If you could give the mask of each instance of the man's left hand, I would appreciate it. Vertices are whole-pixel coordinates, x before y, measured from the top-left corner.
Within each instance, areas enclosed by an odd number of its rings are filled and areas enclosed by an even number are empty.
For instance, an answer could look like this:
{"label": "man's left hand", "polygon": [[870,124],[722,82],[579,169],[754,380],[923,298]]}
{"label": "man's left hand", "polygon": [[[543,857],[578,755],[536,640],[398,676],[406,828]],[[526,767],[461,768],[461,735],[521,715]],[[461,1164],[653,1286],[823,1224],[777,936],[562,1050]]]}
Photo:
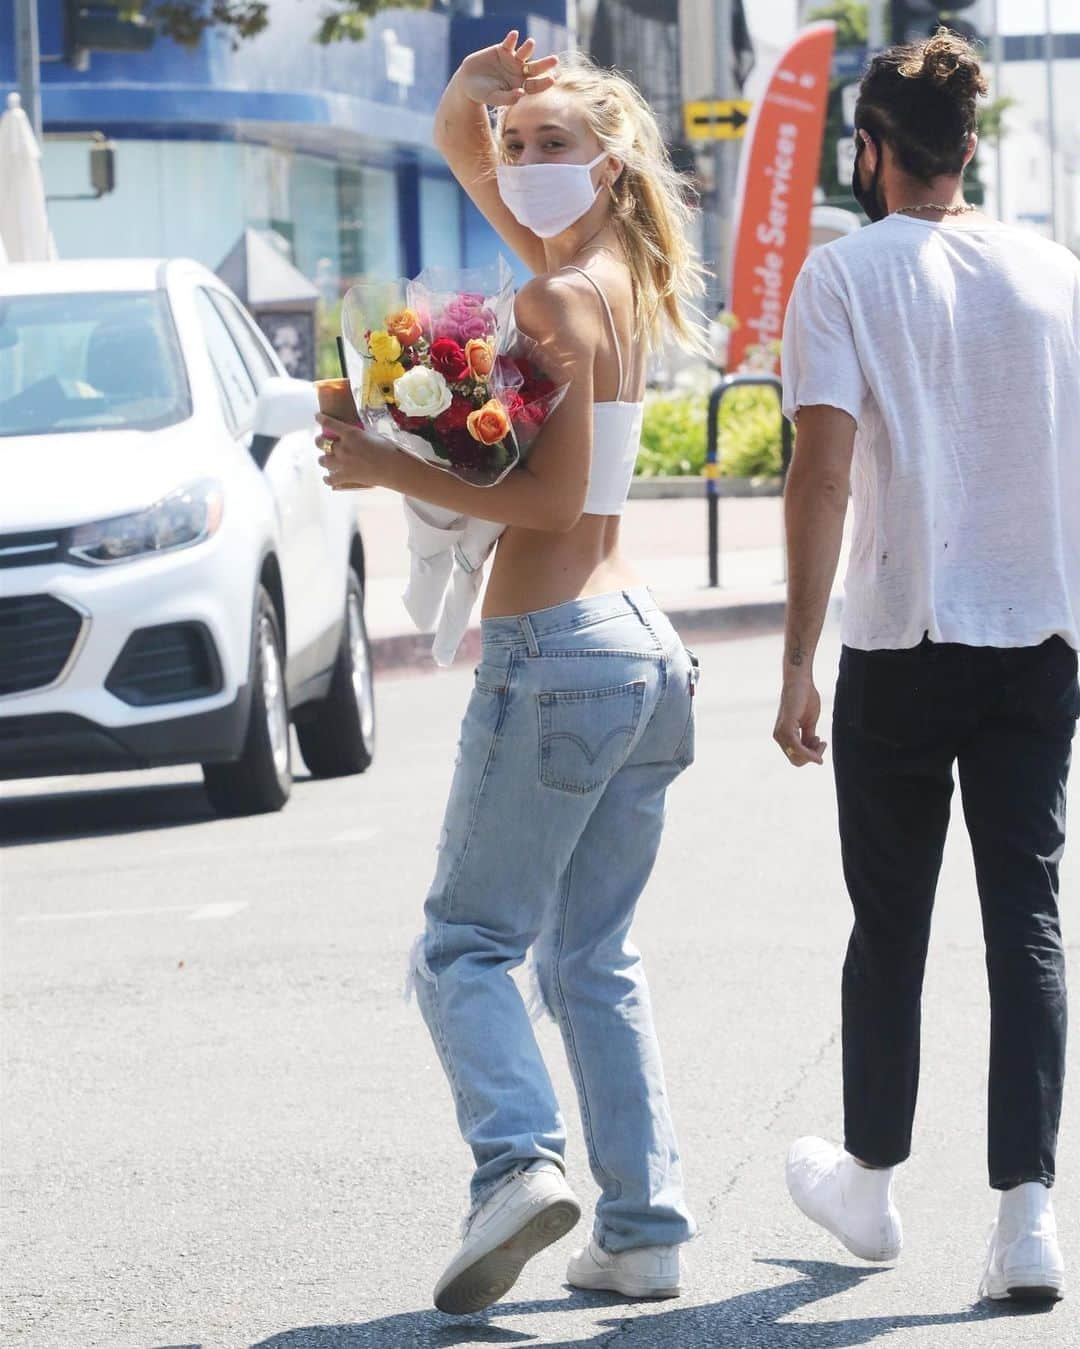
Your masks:
{"label": "man's left hand", "polygon": [[773,737],[794,767],[800,767],[810,763],[823,764],[826,742],[817,736],[816,730],[821,711],[821,700],[811,675],[784,683]]}

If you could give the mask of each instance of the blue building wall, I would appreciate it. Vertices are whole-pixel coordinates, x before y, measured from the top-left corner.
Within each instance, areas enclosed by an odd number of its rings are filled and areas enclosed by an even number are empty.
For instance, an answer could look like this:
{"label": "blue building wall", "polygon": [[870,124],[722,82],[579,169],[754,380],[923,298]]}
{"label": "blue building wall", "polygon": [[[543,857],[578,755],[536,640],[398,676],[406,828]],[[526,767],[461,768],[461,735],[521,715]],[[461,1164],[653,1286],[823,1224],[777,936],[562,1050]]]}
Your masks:
{"label": "blue building wall", "polygon": [[[382,11],[370,21],[365,40],[322,46],[314,38],[323,10],[322,0],[272,0],[269,30],[234,48],[227,35],[210,34],[190,50],[160,37],[147,53],[93,54],[85,73],[59,61],[42,64],[42,104],[45,132],[100,130],[117,141],[118,193],[96,202],[54,202],[51,212],[61,255],[183,251],[215,266],[232,238],[246,225],[277,229],[305,271],[330,260],[347,277],[355,267],[413,272],[428,261],[474,263],[494,257],[499,241],[452,181],[431,143],[432,115],[451,72],[467,52],[501,39],[510,26],[536,38],[542,50],[564,50],[570,43],[565,0],[487,0],[483,18],[408,9]],[[53,196],[85,190],[86,147],[48,141],[44,160],[48,189]],[[0,0],[0,92],[16,83],[12,0]],[[42,55],[63,50],[63,0],[38,0]],[[400,44],[414,51],[415,82],[407,89],[391,80],[388,49]],[[332,241],[327,202],[332,194],[341,239]]]}

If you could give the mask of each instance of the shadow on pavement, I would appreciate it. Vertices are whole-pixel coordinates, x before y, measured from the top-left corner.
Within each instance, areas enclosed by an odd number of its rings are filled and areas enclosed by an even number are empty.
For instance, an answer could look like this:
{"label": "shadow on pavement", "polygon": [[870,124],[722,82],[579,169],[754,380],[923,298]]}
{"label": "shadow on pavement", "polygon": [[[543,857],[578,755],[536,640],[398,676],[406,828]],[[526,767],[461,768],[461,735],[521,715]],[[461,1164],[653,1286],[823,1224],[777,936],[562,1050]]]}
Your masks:
{"label": "shadow on pavement", "polygon": [[[124,834],[212,823],[223,819],[213,811],[200,781],[193,782],[66,790],[0,798],[0,847]],[[294,788],[303,787],[310,779],[305,773],[294,775]]]}
{"label": "shadow on pavement", "polygon": [[[654,1311],[637,1302],[631,1315],[597,1320],[595,1331],[580,1338],[544,1342],[546,1349],[606,1349],[617,1335],[633,1330],[617,1343],[666,1346],[670,1349],[781,1349],[785,1346],[800,1349],[811,1341],[816,1349],[842,1349],[869,1344],[897,1330],[961,1325],[1051,1309],[1048,1304],[1017,1305],[980,1303],[959,1311],[782,1324],[778,1323],[813,1303],[848,1291],[886,1270],[801,1260],[759,1260],[761,1264],[787,1269],[803,1276],[783,1285],[741,1294],[721,1302]],[[537,1337],[500,1324],[504,1318],[596,1310],[632,1304],[617,1295],[569,1293],[564,1299],[498,1304],[479,1317],[454,1319],[431,1310],[404,1313],[361,1324],[294,1328],[258,1342],[250,1349],[447,1349],[451,1346],[525,1344]]]}
{"label": "shadow on pavement", "polygon": [[0,845],[14,845],[128,833],[206,823],[217,818],[210,805],[200,782],[190,783],[52,792],[16,798],[7,797],[0,804]]}

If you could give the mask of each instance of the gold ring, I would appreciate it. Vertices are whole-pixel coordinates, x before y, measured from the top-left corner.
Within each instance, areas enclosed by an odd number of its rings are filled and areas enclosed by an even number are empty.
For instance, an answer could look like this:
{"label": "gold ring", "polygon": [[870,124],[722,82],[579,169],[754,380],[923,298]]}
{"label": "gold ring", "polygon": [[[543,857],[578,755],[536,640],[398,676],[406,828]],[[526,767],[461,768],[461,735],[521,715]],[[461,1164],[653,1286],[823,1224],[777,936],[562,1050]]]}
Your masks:
{"label": "gold ring", "polygon": [[325,454],[333,453],[334,440],[324,435],[321,435],[315,439],[317,448]]}
{"label": "gold ring", "polygon": [[523,76],[523,80],[527,80],[531,78],[530,73],[531,63],[527,60],[523,62],[522,70]]}
{"label": "gold ring", "polygon": [[788,758],[790,759],[794,757],[795,752],[793,748],[789,746],[784,747],[784,751]]}

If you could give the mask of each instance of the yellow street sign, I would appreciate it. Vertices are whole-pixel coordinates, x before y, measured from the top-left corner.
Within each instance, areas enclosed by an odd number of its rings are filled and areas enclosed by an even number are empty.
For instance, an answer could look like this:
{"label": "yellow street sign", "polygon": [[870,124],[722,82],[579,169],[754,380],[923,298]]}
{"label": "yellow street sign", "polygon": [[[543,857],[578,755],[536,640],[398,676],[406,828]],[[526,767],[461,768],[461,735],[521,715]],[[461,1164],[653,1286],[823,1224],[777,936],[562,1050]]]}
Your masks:
{"label": "yellow street sign", "polygon": [[685,103],[684,108],[684,127],[688,140],[737,139],[744,137],[752,105],[748,100],[701,100]]}

